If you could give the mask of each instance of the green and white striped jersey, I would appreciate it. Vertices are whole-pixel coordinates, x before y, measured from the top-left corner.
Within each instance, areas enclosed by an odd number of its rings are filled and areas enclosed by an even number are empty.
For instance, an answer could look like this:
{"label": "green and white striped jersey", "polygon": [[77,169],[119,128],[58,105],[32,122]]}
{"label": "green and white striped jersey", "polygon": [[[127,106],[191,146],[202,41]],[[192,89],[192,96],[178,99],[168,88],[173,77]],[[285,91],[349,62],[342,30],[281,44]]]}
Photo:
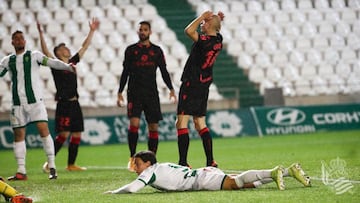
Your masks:
{"label": "green and white striped jersey", "polygon": [[9,55],[3,58],[0,63],[0,77],[4,76],[8,72],[9,72],[12,84],[11,86],[12,92],[13,105],[29,104],[38,102],[42,100],[43,95],[42,91],[41,80],[39,72],[41,65],[45,66],[49,66],[56,69],[73,71],[72,67],[68,64],[64,63],[57,59],[52,59],[47,57],[39,51],[33,51],[27,50],[20,54],[16,55],[15,54]]}

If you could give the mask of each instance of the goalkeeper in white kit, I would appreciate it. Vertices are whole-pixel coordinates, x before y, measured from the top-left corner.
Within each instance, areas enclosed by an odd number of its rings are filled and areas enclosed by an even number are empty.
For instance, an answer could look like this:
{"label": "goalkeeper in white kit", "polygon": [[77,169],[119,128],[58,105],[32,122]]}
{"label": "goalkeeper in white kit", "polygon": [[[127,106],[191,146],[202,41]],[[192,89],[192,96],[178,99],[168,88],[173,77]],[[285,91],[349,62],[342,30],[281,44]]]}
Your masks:
{"label": "goalkeeper in white kit", "polygon": [[266,170],[249,170],[239,174],[225,174],[222,170],[210,166],[196,169],[192,169],[188,167],[179,165],[172,163],[157,163],[157,161],[154,153],[150,151],[142,151],[135,154],[135,170],[138,176],[134,181],[115,190],[104,192],[108,194],[134,193],[148,185],[154,188],[165,191],[185,191],[208,190],[237,190],[245,188],[256,188],[268,183],[275,182],[279,190],[284,190],[285,188],[283,177],[293,177],[305,186],[311,186],[309,176],[308,178],[298,163],[293,164],[287,168],[280,166],[276,166],[275,168]]}

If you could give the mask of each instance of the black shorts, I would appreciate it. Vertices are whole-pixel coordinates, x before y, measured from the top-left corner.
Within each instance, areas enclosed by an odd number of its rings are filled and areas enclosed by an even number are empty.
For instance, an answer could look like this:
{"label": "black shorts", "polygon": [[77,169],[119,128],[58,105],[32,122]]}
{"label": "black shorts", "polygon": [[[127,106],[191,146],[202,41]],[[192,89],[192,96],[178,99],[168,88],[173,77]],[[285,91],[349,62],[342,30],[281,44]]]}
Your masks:
{"label": "black shorts", "polygon": [[142,111],[144,111],[146,121],[149,123],[158,123],[160,119],[161,120],[163,119],[161,111],[160,102],[159,97],[157,96],[143,97],[145,96],[135,95],[133,96],[128,94],[128,103],[127,107],[128,117],[130,118],[135,117],[140,118],[141,116]]}
{"label": "black shorts", "polygon": [[56,133],[63,132],[61,131],[79,132],[83,132],[84,130],[84,123],[82,111],[79,103],[76,99],[75,101],[59,101],[57,104],[55,119],[55,129]]}
{"label": "black shorts", "polygon": [[208,85],[196,84],[192,84],[189,82],[183,82],[181,85],[179,94],[177,112],[178,115],[206,116],[207,107],[207,104],[209,92],[209,87]]}

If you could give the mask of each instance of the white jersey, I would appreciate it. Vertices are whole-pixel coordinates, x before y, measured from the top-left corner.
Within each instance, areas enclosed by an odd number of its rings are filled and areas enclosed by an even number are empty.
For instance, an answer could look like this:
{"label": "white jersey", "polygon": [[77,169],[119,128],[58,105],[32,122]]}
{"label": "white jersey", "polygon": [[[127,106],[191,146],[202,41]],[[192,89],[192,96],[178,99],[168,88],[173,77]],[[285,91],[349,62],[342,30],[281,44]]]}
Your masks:
{"label": "white jersey", "polygon": [[64,63],[56,59],[51,59],[47,57],[39,51],[25,51],[21,54],[15,55],[16,54],[9,55],[5,57],[1,60],[0,67],[0,76],[4,76],[7,71],[9,71],[12,84],[13,101],[13,105],[29,104],[39,102],[42,100],[42,89],[41,80],[39,72],[40,65],[49,66],[56,69],[66,70],[73,71],[70,65]]}
{"label": "white jersey", "polygon": [[191,169],[187,167],[171,163],[156,163],[146,169],[138,176],[136,180],[131,183],[111,192],[114,193],[121,193],[136,192],[147,185],[149,185],[153,187],[161,190],[172,191],[179,191],[202,190],[219,190],[222,188],[222,184],[226,176],[223,171],[217,168],[211,167],[207,167],[196,169]]}

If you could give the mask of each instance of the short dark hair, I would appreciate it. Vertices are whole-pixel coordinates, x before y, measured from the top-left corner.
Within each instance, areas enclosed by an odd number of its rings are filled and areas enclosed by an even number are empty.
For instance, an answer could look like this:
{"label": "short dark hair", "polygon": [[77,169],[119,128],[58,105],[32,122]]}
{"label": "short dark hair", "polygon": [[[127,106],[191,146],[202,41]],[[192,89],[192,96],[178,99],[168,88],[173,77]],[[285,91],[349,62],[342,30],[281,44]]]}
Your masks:
{"label": "short dark hair", "polygon": [[144,162],[150,161],[151,165],[155,164],[156,163],[157,163],[156,157],[154,152],[150,151],[141,151],[137,153],[134,156],[134,158],[139,158]]}
{"label": "short dark hair", "polygon": [[16,30],[16,31],[12,33],[12,40],[14,38],[16,34],[23,34],[23,32],[19,30]]}
{"label": "short dark hair", "polygon": [[151,23],[148,21],[143,21],[139,22],[139,25],[148,25],[148,26],[151,31]]}
{"label": "short dark hair", "polygon": [[55,56],[58,57],[56,53],[59,48],[63,46],[67,46],[66,45],[65,43],[61,43],[59,44],[56,46],[55,46],[53,51]]}

